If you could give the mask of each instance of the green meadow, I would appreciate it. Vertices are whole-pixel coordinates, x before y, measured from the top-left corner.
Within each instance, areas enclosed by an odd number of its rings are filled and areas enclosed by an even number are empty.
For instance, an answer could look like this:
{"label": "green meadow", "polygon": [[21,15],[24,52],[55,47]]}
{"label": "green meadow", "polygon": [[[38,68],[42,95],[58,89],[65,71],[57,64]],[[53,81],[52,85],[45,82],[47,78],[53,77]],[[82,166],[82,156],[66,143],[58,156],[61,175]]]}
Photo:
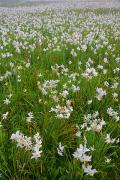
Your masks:
{"label": "green meadow", "polygon": [[0,179],[3,180],[99,180],[120,180],[120,9],[53,9],[55,10],[39,11],[1,11],[0,16]]}

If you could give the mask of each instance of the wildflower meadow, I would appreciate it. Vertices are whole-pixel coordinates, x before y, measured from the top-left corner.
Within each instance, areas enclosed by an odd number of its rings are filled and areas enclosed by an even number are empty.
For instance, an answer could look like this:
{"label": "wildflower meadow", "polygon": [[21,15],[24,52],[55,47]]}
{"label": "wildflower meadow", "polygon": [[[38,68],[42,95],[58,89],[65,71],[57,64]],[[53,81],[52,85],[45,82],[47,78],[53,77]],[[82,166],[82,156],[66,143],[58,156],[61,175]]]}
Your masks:
{"label": "wildflower meadow", "polygon": [[77,6],[62,6],[44,8],[35,6],[17,7],[0,7],[0,179],[4,180],[120,180],[120,10],[118,7],[108,8],[106,7],[88,8]]}

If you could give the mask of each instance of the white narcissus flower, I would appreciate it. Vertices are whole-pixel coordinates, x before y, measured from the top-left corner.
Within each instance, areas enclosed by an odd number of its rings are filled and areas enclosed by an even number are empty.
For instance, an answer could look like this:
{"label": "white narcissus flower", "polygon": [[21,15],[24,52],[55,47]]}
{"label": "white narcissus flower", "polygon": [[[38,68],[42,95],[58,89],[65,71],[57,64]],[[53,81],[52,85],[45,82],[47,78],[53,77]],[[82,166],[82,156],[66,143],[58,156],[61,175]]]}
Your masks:
{"label": "white narcissus flower", "polygon": [[62,97],[66,98],[69,94],[70,93],[66,90],[65,90],[61,93],[60,93]]}
{"label": "white narcissus flower", "polygon": [[86,131],[90,131],[91,130],[95,131],[99,133],[102,131],[104,125],[105,127],[106,123],[103,118],[99,118],[99,113],[100,112],[96,111],[92,114],[90,114],[84,115],[84,122],[81,126],[80,125],[81,129],[86,129]]}
{"label": "white narcissus flower", "polygon": [[117,145],[120,141],[119,137],[116,141],[116,143]]}
{"label": "white narcissus flower", "polygon": [[110,87],[113,89],[117,89],[118,85],[120,84],[116,82]]}
{"label": "white narcissus flower", "polygon": [[42,74],[40,73],[39,72],[38,77],[42,77]]}
{"label": "white narcissus flower", "polygon": [[33,151],[31,159],[36,159],[37,160],[40,156],[41,158],[41,154],[42,152],[41,150],[40,152],[38,148],[34,148],[34,153]]}
{"label": "white narcissus flower", "polygon": [[68,119],[73,111],[73,107],[71,106],[71,102],[72,101],[68,100],[67,99],[66,104],[65,106],[60,106],[58,103],[58,106],[57,104],[55,108],[51,108],[50,112],[52,112],[56,113],[56,117],[59,119],[66,118],[64,119]]}
{"label": "white narcissus flower", "polygon": [[82,154],[84,155],[80,158],[81,162],[90,162],[92,157],[85,154]]}
{"label": "white narcissus flower", "polygon": [[106,87],[109,87],[110,83],[109,85],[108,81],[105,81],[104,84]]}
{"label": "white narcissus flower", "polygon": [[87,175],[94,176],[95,173],[97,173],[97,170],[96,169],[92,169],[92,166],[88,164],[85,166],[83,163],[82,167],[84,171]]}
{"label": "white narcissus flower", "polygon": [[9,113],[10,112],[5,112],[7,113],[2,114],[2,119],[5,119],[3,120],[7,119],[7,117]]}
{"label": "white narcissus flower", "polygon": [[97,67],[97,68],[102,70],[103,68],[103,66],[99,64]]}
{"label": "white narcissus flower", "polygon": [[37,158],[41,157],[42,150],[41,149],[42,145],[42,141],[40,137],[39,133],[38,133],[34,135],[35,145],[33,146],[33,150],[31,159],[39,159]]}
{"label": "white narcissus flower", "polygon": [[90,101],[89,99],[87,103],[89,106],[92,102],[92,99]]}
{"label": "white narcissus flower", "polygon": [[97,77],[98,75],[98,73],[94,68],[90,67],[86,69],[84,73],[82,73],[82,76],[86,78],[91,79],[94,77]]}
{"label": "white narcissus flower", "polygon": [[74,57],[77,57],[77,54],[73,48],[71,51],[71,55]]}
{"label": "white narcissus flower", "polygon": [[64,149],[64,145],[63,147],[60,141],[58,148],[57,149],[58,154],[61,156],[63,156]]}
{"label": "white narcissus flower", "polygon": [[106,163],[110,163],[111,161],[111,159],[106,157],[104,158],[106,158],[105,161]]}
{"label": "white narcissus flower", "polygon": [[4,104],[8,105],[9,103],[10,105],[10,101],[7,97],[4,101],[3,99]]}
{"label": "white narcissus flower", "polygon": [[118,94],[116,93],[114,93],[112,94],[113,98],[118,98]]}
{"label": "white narcissus flower", "polygon": [[113,117],[115,121],[118,122],[120,119],[119,114],[118,116],[118,112],[114,111],[112,107],[108,108],[107,111],[108,115],[112,117],[112,119]]}
{"label": "white narcissus flower", "polygon": [[96,119],[91,125],[91,128],[95,131],[99,133],[99,131],[100,133],[104,125],[106,125],[106,122],[102,119],[98,119],[100,118]]}
{"label": "white narcissus flower", "polygon": [[108,63],[108,59],[106,58],[103,59],[104,63]]}
{"label": "white narcissus flower", "polygon": [[90,149],[92,150],[90,151],[95,151],[97,149],[94,148],[94,144]]}
{"label": "white narcissus flower", "polygon": [[78,86],[72,85],[72,88],[71,88],[73,92],[76,92],[80,90],[80,87]]}
{"label": "white narcissus flower", "polygon": [[81,136],[81,132],[79,131],[77,131],[76,136],[79,137]]}
{"label": "white narcissus flower", "polygon": [[86,52],[87,48],[87,45],[83,44],[82,46],[81,44],[81,48],[83,52]]}
{"label": "white narcissus flower", "polygon": [[30,112],[29,111],[28,116],[26,119],[26,120],[29,124],[34,117],[32,112]]}
{"label": "white narcissus flower", "polygon": [[116,139],[114,138],[115,139],[111,139],[110,134],[107,134],[106,138],[105,136],[105,141],[107,144],[111,143],[115,143]]}
{"label": "white narcissus flower", "polygon": [[117,116],[119,114],[115,111],[114,111],[112,107],[111,107],[107,109],[107,114],[108,112],[109,116],[113,117],[111,116]]}
{"label": "white narcissus flower", "polygon": [[103,74],[105,75],[107,73],[107,69],[103,69]]}
{"label": "white narcissus flower", "polygon": [[25,65],[27,69],[28,68],[30,67],[30,63],[29,62]]}
{"label": "white narcissus flower", "polygon": [[78,149],[77,147],[77,149],[73,154],[74,158],[76,158],[76,159],[81,161],[82,162],[87,161],[91,161],[91,156],[87,156],[85,153],[90,151],[91,150],[85,147],[87,146],[83,146],[81,143]]}
{"label": "white narcissus flower", "polygon": [[96,91],[97,93],[96,98],[100,101],[101,101],[103,97],[107,94],[106,91],[101,88],[99,88],[97,87]]}

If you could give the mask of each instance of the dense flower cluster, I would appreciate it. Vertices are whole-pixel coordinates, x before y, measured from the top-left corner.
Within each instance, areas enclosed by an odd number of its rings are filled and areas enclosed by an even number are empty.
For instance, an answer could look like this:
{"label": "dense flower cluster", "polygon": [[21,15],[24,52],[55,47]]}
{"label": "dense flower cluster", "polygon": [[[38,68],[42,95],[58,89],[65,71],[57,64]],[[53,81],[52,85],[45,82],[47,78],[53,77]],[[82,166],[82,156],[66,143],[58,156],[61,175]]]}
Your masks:
{"label": "dense flower cluster", "polygon": [[88,114],[84,116],[84,122],[81,126],[81,129],[85,129],[87,131],[93,130],[94,131],[98,132],[98,133],[102,131],[103,127],[107,124],[106,123],[103,119],[102,117],[102,120],[99,116],[99,114],[97,111],[92,114]]}
{"label": "dense flower cluster", "polygon": [[[11,140],[15,140],[13,141],[17,142],[17,147],[25,148],[25,150],[27,150],[32,151],[32,155],[31,159],[34,159],[32,158],[36,159],[40,157],[42,152],[41,148],[42,146],[42,141],[39,135],[39,133],[38,133],[34,135],[34,139],[33,139],[30,137],[25,136],[24,134],[20,133],[20,131],[15,132],[17,133],[11,135]],[[32,142],[35,141],[34,143]]]}
{"label": "dense flower cluster", "polygon": [[81,161],[79,162],[82,162],[82,167],[85,173],[88,175],[93,176],[96,172],[97,174],[97,170],[96,169],[92,169],[92,165],[90,165],[91,160],[92,156],[85,154],[90,152],[90,149],[86,147],[86,142],[85,145],[80,144],[79,147],[80,148],[76,148],[78,149],[73,153],[74,158]]}

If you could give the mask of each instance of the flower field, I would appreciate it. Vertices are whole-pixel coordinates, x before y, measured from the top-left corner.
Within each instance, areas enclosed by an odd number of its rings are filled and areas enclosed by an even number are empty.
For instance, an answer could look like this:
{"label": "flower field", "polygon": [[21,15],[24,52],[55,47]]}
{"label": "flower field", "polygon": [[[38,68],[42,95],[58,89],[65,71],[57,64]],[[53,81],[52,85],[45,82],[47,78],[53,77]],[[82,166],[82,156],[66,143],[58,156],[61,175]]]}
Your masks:
{"label": "flower field", "polygon": [[102,180],[120,180],[120,10],[116,8],[94,8],[58,8],[43,10],[25,8],[21,9],[2,8],[0,12],[0,179],[5,180]]}

